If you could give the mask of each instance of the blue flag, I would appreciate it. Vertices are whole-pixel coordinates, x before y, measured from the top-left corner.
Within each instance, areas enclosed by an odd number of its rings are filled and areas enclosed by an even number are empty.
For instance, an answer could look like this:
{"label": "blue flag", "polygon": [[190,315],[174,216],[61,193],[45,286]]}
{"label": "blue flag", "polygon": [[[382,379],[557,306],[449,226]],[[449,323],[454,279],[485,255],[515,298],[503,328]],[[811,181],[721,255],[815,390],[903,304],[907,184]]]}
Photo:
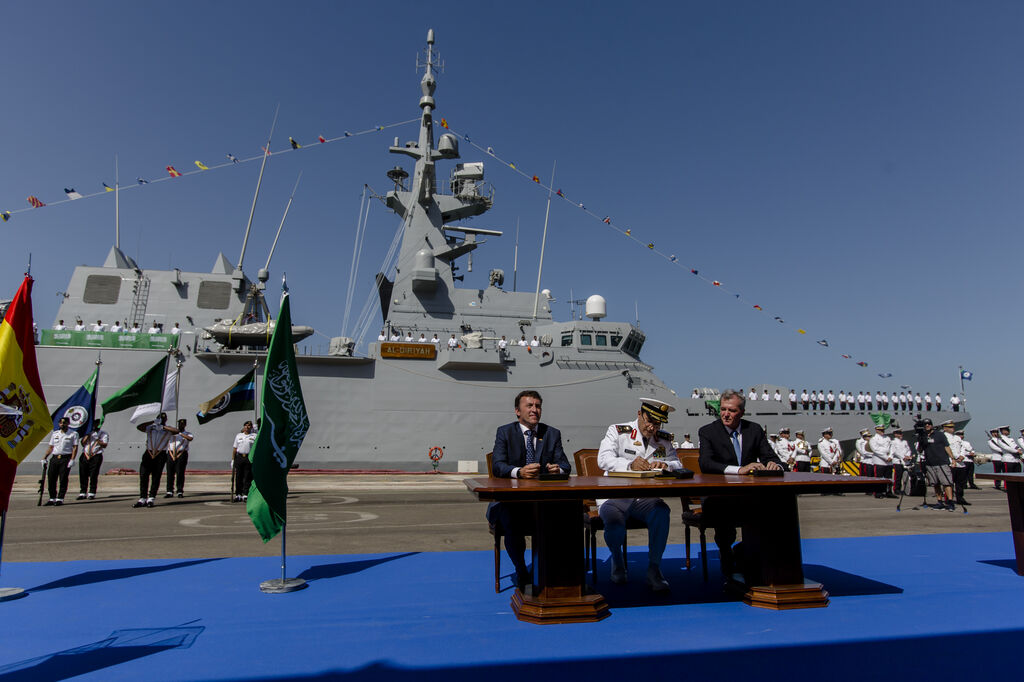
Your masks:
{"label": "blue flag", "polygon": [[962,370],[961,373],[961,378],[964,380],[968,380],[968,381],[972,380],[973,374],[973,372],[966,370]]}
{"label": "blue flag", "polygon": [[229,412],[253,410],[255,403],[255,368],[253,368],[230,387],[210,400],[200,404],[199,409],[196,415],[200,424],[204,424],[213,419]]}
{"label": "blue flag", "polygon": [[53,429],[57,430],[59,420],[65,417],[69,418],[69,428],[77,432],[81,438],[92,432],[96,409],[96,394],[95,390],[98,377],[98,366],[87,381],[73,394],[56,409],[52,415]]}

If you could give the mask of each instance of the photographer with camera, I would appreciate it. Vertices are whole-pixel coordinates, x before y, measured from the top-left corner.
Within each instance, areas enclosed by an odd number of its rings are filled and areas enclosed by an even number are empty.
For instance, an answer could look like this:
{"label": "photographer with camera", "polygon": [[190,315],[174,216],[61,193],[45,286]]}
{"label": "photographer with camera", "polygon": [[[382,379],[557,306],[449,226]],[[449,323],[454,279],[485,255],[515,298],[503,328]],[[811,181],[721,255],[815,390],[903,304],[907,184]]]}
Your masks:
{"label": "photographer with camera", "polygon": [[953,456],[950,446],[945,434],[935,431],[931,419],[926,419],[915,422],[915,431],[918,437],[917,445],[919,452],[924,454],[926,481],[934,487],[937,499],[937,508],[943,508],[949,511],[954,511],[952,480],[950,466]]}

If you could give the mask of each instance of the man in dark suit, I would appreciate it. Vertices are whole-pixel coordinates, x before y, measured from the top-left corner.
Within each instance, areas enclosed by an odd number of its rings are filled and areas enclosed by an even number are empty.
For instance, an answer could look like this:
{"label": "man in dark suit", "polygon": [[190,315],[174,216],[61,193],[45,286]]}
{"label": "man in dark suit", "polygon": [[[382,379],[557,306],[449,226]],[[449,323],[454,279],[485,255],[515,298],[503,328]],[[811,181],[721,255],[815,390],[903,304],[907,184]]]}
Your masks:
{"label": "man in dark suit", "polygon": [[[570,473],[571,467],[563,449],[559,430],[541,423],[542,399],[538,391],[526,390],[516,395],[515,406],[517,421],[497,428],[492,457],[492,472],[495,477],[508,478],[536,478],[542,473]],[[533,581],[525,562],[525,535],[531,532],[534,526],[534,505],[527,503],[504,503],[494,502],[487,507],[487,519],[504,533],[506,550],[516,569],[518,585],[524,585]]]}
{"label": "man in dark suit", "polygon": [[[740,394],[730,389],[721,394],[719,419],[702,427],[699,431],[700,454],[699,465],[702,473],[713,474],[737,474],[744,475],[760,469],[784,469],[783,465],[769,444],[763,429],[755,423],[742,419],[745,408],[745,398]],[[728,577],[732,575],[735,565],[732,546],[736,536],[736,527],[742,525],[746,516],[752,511],[763,513],[767,510],[751,510],[748,501],[741,498],[712,497],[704,499],[703,508],[708,524],[715,528],[715,537],[720,553],[723,574]]]}

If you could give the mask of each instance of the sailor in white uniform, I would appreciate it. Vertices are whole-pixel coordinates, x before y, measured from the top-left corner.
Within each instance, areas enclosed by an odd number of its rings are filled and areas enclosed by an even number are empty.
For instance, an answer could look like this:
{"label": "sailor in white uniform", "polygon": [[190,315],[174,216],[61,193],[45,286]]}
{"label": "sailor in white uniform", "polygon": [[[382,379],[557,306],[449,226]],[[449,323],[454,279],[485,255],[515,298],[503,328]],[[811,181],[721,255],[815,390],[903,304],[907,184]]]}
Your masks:
{"label": "sailor in white uniform", "polygon": [[[869,442],[874,464],[874,476],[888,479],[891,486],[893,473],[891,449],[891,440],[885,434],[885,426],[876,424],[874,433]],[[891,487],[884,493],[876,493],[874,497],[879,498],[895,498]]]}
{"label": "sailor in white uniform", "polygon": [[873,475],[873,459],[870,453],[868,441],[870,434],[869,429],[861,429],[860,436],[855,442],[855,448],[861,476],[868,476]]}
{"label": "sailor in white uniform", "polygon": [[910,492],[903,487],[910,482],[905,482],[906,477],[904,472],[910,469],[914,463],[914,456],[911,450],[910,444],[903,438],[903,433],[901,429],[895,429],[891,443],[891,454],[893,458],[894,466],[894,493]]}
{"label": "sailor in white uniform", "polygon": [[972,445],[966,438],[963,430],[956,430],[955,434],[961,438],[961,451],[965,458],[967,470],[967,487],[976,490],[980,489],[976,484],[974,479],[975,467],[975,451]]}
{"label": "sailor in white uniform", "polygon": [[797,407],[797,396],[794,389],[789,390],[788,398],[790,403],[790,409],[794,411]]}
{"label": "sailor in white uniform", "polygon": [[821,432],[822,436],[817,443],[817,448],[819,456],[819,472],[824,473],[838,474],[842,455],[842,450],[839,442],[833,439],[833,432],[831,428],[827,428]]}
{"label": "sailor in white uniform", "polygon": [[[998,428],[994,428],[989,431],[988,445],[991,452],[991,460],[993,467],[993,473],[1006,473],[1004,459],[1004,444],[1000,436]],[[997,480],[994,485],[997,490],[1003,490],[1002,482]]]}
{"label": "sailor in white uniform", "polygon": [[789,427],[782,427],[779,431],[777,439],[773,442],[773,446],[777,455],[782,462],[789,470],[793,470],[795,462],[795,444],[790,439],[790,431]]}
{"label": "sailor in white uniform", "polygon": [[803,430],[797,430],[795,433],[795,438],[791,443],[793,448],[795,465],[795,471],[804,472],[811,472],[811,449],[809,444],[805,439],[805,434]]}

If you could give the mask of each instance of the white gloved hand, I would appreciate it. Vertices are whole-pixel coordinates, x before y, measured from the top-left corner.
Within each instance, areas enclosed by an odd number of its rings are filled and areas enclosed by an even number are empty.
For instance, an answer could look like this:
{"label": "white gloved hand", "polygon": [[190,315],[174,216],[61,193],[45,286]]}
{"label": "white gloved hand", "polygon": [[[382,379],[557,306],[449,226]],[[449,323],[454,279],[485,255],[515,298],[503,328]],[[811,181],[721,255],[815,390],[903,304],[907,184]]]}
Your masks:
{"label": "white gloved hand", "polygon": [[73,460],[69,460],[67,466],[67,467],[69,470],[72,466],[74,462]]}
{"label": "white gloved hand", "polygon": [[47,460],[45,459],[41,460],[41,462],[42,468],[46,468],[47,464]]}

